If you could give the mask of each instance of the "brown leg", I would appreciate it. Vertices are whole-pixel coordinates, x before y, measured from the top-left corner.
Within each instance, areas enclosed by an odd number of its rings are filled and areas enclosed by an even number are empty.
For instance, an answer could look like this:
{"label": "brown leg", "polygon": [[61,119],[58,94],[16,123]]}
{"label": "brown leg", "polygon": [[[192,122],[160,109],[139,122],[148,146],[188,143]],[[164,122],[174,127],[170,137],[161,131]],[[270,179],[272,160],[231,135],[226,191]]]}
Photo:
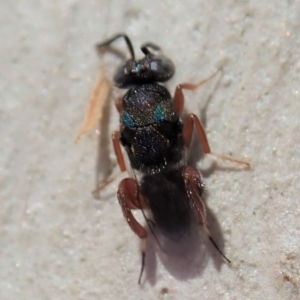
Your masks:
{"label": "brown leg", "polygon": [[[121,171],[122,172],[126,171],[126,167],[123,154],[121,150],[120,141],[119,139],[120,135],[119,131],[114,131],[112,134],[112,140],[115,154],[116,154],[119,167],[120,167]],[[100,196],[98,195],[100,191],[112,182],[114,181],[119,174],[118,175],[113,177],[109,179],[105,182],[100,183],[92,193],[94,197],[94,198],[98,198]]]}
{"label": "brown leg", "polygon": [[121,113],[123,109],[122,104],[123,96],[119,96],[117,100],[115,102],[115,106],[118,112]]}
{"label": "brown leg", "polygon": [[183,89],[190,90],[194,90],[196,89],[208,81],[212,78],[217,74],[217,72],[215,73],[209,77],[195,84],[189,83],[184,83],[177,85],[175,92],[174,97],[173,103],[175,111],[179,116],[182,114],[184,106],[184,100]]}
{"label": "brown leg", "polygon": [[120,135],[119,131],[114,131],[112,134],[112,139],[115,155],[116,153],[118,164],[122,172],[126,171],[126,167],[123,154],[122,153],[120,143]]}
{"label": "brown leg", "polygon": [[147,233],[145,229],[139,224],[133,216],[131,210],[134,209],[138,209],[145,208],[144,202],[142,201],[142,197],[140,197],[138,189],[138,185],[137,181],[131,178],[126,178],[121,181],[119,185],[117,194],[120,205],[121,205],[124,216],[131,228],[138,237],[142,239],[147,237]]}
{"label": "brown leg", "polygon": [[119,202],[122,208],[123,214],[130,227],[135,234],[142,240],[142,250],[141,248],[142,256],[142,264],[139,278],[138,282],[140,285],[142,274],[144,269],[145,263],[145,240],[147,237],[147,232],[145,228],[135,219],[131,211],[133,209],[141,209],[145,208],[145,203],[139,193],[137,181],[131,178],[125,178],[120,182],[117,194]]}
{"label": "brown leg", "polygon": [[186,119],[185,122],[184,126],[183,133],[185,144],[186,147],[189,148],[191,143],[192,136],[194,128],[195,127],[203,148],[204,153],[213,155],[213,156],[226,160],[245,165],[249,168],[251,167],[249,162],[248,164],[248,162],[221,155],[213,153],[211,151],[205,131],[203,126],[201,122],[196,115],[192,114],[189,114]]}
{"label": "brown leg", "polygon": [[183,176],[184,179],[188,197],[190,201],[192,207],[194,208],[199,224],[203,225],[205,232],[209,239],[216,249],[225,260],[229,263],[231,262],[224,254],[217,245],[212,237],[210,232],[206,224],[206,209],[203,201],[201,197],[203,193],[203,185],[202,181],[201,176],[198,171],[194,167],[189,166],[184,169]]}

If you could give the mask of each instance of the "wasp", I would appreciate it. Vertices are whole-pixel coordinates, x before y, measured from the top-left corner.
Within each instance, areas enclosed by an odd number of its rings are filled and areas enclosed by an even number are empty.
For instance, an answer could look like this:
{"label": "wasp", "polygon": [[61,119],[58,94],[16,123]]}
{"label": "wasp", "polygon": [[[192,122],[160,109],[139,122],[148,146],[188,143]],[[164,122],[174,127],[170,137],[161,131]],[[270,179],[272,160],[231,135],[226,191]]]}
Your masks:
{"label": "wasp", "polygon": [[[132,44],[127,34],[118,34],[96,46],[98,50],[102,50],[118,39],[124,39],[131,56],[117,70],[113,80],[115,85],[121,89],[128,89],[124,96],[118,98],[115,104],[120,116],[120,129],[112,134],[113,145],[121,171],[126,171],[126,166],[121,147],[125,149],[132,169],[139,172],[141,176],[140,181],[135,178],[125,178],[119,183],[117,196],[125,218],[133,232],[145,243],[148,233],[147,229],[138,222],[132,214],[132,210],[141,209],[150,229],[155,225],[164,236],[173,241],[179,241],[191,227],[195,217],[200,225],[202,225],[210,241],[225,260],[229,263],[231,262],[218,247],[206,225],[206,209],[203,201],[204,185],[200,172],[193,166],[187,164],[187,158],[192,139],[194,129],[200,140],[204,153],[214,155],[232,161],[244,164],[249,167],[248,163],[212,153],[208,141],[203,125],[195,114],[188,114],[184,122],[180,119],[184,108],[184,97],[183,90],[194,90],[210,79],[212,76],[196,84],[186,83],[177,85],[173,98],[163,83],[167,81],[174,75],[175,66],[171,59],[161,54],[158,46],[150,42],[142,45],[140,49],[145,56],[141,59],[136,59]],[[142,264],[138,283],[140,283],[145,264],[145,246],[141,246]],[[145,216],[144,210],[150,210],[152,219]]]}

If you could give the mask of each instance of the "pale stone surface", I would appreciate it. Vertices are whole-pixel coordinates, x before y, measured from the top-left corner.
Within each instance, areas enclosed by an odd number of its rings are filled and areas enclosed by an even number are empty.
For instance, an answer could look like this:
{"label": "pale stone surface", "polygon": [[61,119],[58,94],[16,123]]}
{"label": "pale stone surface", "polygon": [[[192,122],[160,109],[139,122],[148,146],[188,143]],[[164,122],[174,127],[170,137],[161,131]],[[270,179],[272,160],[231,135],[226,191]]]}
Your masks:
{"label": "pale stone surface", "polygon": [[[300,1],[258,0],[147,1],[63,1],[57,2],[29,0],[25,1],[2,1],[0,5],[0,65],[1,115],[0,190],[1,207],[0,218],[0,296],[1,300],[24,299],[228,299],[299,299],[300,289],[299,245],[300,229],[299,192],[300,142],[299,126],[300,106],[300,52]],[[219,67],[223,67],[223,74],[193,93],[187,92],[186,109],[204,118],[211,146],[216,152],[249,159],[253,167],[251,171],[228,171],[216,168],[209,172],[212,160],[206,160],[198,166],[203,170],[205,182],[210,193],[207,202],[216,219],[210,221],[212,230],[221,244],[223,235],[224,250],[233,262],[231,268],[222,263],[215,250],[205,241],[199,249],[199,254],[187,251],[188,257],[169,258],[153,250],[154,240],[149,241],[147,269],[141,287],[136,284],[140,267],[139,242],[125,222],[116,199],[116,191],[119,178],[102,192],[100,201],[93,200],[90,191],[94,188],[97,145],[97,135],[86,136],[76,146],[73,142],[82,119],[88,98],[101,63],[107,64],[109,77],[119,61],[109,54],[100,59],[95,53],[93,45],[117,32],[126,32],[131,38],[139,56],[138,46],[144,41],[154,41],[176,62],[177,71],[169,86],[173,91],[176,83],[187,81],[194,82],[210,75]],[[118,126],[118,116],[112,106],[106,136]],[[116,173],[115,158],[108,144],[108,165]],[[125,51],[124,43],[118,42],[115,47]]]}

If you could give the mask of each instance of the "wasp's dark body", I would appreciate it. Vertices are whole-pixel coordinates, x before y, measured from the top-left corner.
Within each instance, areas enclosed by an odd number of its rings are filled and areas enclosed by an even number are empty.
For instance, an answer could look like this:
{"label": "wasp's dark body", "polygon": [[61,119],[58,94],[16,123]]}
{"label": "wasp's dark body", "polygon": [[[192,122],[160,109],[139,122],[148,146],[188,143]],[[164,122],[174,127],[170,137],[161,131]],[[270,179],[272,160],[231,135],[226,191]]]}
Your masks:
{"label": "wasp's dark body", "polygon": [[178,169],[165,170],[153,175],[145,175],[140,182],[140,187],[141,193],[145,198],[147,205],[152,213],[155,223],[163,235],[173,241],[179,241],[190,229],[194,214],[188,197],[183,176],[184,168],[182,167]]}
{"label": "wasp's dark body", "polygon": [[[141,48],[145,54],[144,58],[136,61],[134,57],[125,62],[125,64],[118,68],[114,77],[114,84],[120,88],[129,88],[121,100],[120,121],[120,140],[127,153],[132,168],[146,174],[141,178],[140,191],[152,213],[155,223],[164,235],[174,240],[178,240],[189,228],[191,217],[191,207],[188,201],[182,174],[185,157],[185,149],[183,137],[183,123],[179,116],[174,109],[172,96],[168,90],[156,82],[165,82],[173,76],[175,69],[173,62],[165,56],[152,54],[146,45]],[[118,35],[107,42],[114,40],[125,35]],[[150,48],[158,49],[156,45],[150,44]],[[125,36],[125,42],[131,41]]]}
{"label": "wasp's dark body", "polygon": [[183,124],[179,117],[174,110],[171,95],[165,87],[155,83],[150,83],[137,86],[133,86],[125,95],[122,102],[123,111],[120,120],[121,126],[120,130],[121,136],[121,143],[125,148],[133,168],[148,174],[154,174],[166,169],[170,169],[176,164],[180,163],[183,158],[184,145],[182,133],[183,128]]}
{"label": "wasp's dark body", "polygon": [[[126,170],[120,146],[120,142],[128,154],[132,168],[143,173],[140,182],[132,178],[123,179],[119,185],[118,192],[118,198],[125,217],[132,230],[143,240],[147,237],[147,230],[140,225],[131,213],[131,209],[149,209],[152,214],[154,223],[166,237],[172,240],[179,240],[189,229],[195,216],[204,227],[211,241],[224,258],[229,261],[220,250],[213,240],[206,226],[205,215],[205,208],[202,198],[204,189],[200,173],[193,166],[187,166],[185,154],[190,145],[193,130],[194,126],[202,142],[204,153],[211,153],[202,124],[196,116],[192,114],[188,115],[184,124],[180,118],[183,108],[184,99],[182,89],[195,89],[207,80],[205,80],[196,85],[187,83],[177,86],[173,99],[167,89],[159,83],[167,81],[173,76],[175,69],[173,62],[168,58],[160,54],[154,54],[151,50],[160,50],[157,46],[150,42],[140,47],[145,56],[140,60],[136,60],[131,42],[127,36],[122,33],[96,46],[100,49],[109,45],[118,38],[125,38],[131,57],[117,71],[114,77],[114,82],[117,87],[129,89],[115,104],[120,114],[120,132],[113,133],[113,141],[115,150],[121,170]],[[144,264],[145,250],[142,249],[142,275]]]}

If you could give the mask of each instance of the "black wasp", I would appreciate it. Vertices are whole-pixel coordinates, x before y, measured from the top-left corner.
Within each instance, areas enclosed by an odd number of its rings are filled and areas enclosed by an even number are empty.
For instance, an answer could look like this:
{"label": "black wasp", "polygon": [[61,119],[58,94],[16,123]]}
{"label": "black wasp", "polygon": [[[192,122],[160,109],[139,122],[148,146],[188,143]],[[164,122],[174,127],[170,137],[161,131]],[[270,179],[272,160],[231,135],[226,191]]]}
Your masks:
{"label": "black wasp", "polygon": [[[121,149],[121,145],[125,148],[132,168],[141,172],[142,176],[140,182],[132,178],[124,178],[119,185],[117,195],[125,218],[131,228],[138,237],[144,241],[147,237],[147,231],[134,217],[131,210],[136,209],[151,211],[153,220],[146,218],[149,228],[154,224],[159,228],[163,235],[172,240],[179,240],[189,230],[194,216],[203,227],[213,245],[226,261],[230,262],[214,241],[206,225],[206,214],[203,199],[204,186],[199,171],[186,163],[186,153],[190,146],[194,127],[198,135],[205,153],[211,153],[208,141],[203,126],[197,116],[189,113],[184,122],[180,119],[184,106],[184,100],[183,89],[194,90],[209,79],[204,80],[196,84],[186,83],[177,85],[173,99],[168,90],[159,83],[165,82],[171,78],[175,71],[174,63],[164,55],[158,53],[160,48],[152,43],[142,44],[141,49],[145,56],[141,60],[136,60],[131,42],[126,34],[118,34],[97,45],[97,49],[103,49],[119,38],[125,39],[131,57],[121,66],[117,70],[114,77],[114,83],[117,87],[128,89],[124,96],[116,100],[116,107],[120,115],[120,131],[114,132],[112,136],[114,148],[121,170],[126,171],[125,164]],[[142,266],[139,279],[140,283],[145,261],[145,246],[142,250]],[[247,162],[239,161],[228,157],[220,156],[219,157],[250,166]]]}

